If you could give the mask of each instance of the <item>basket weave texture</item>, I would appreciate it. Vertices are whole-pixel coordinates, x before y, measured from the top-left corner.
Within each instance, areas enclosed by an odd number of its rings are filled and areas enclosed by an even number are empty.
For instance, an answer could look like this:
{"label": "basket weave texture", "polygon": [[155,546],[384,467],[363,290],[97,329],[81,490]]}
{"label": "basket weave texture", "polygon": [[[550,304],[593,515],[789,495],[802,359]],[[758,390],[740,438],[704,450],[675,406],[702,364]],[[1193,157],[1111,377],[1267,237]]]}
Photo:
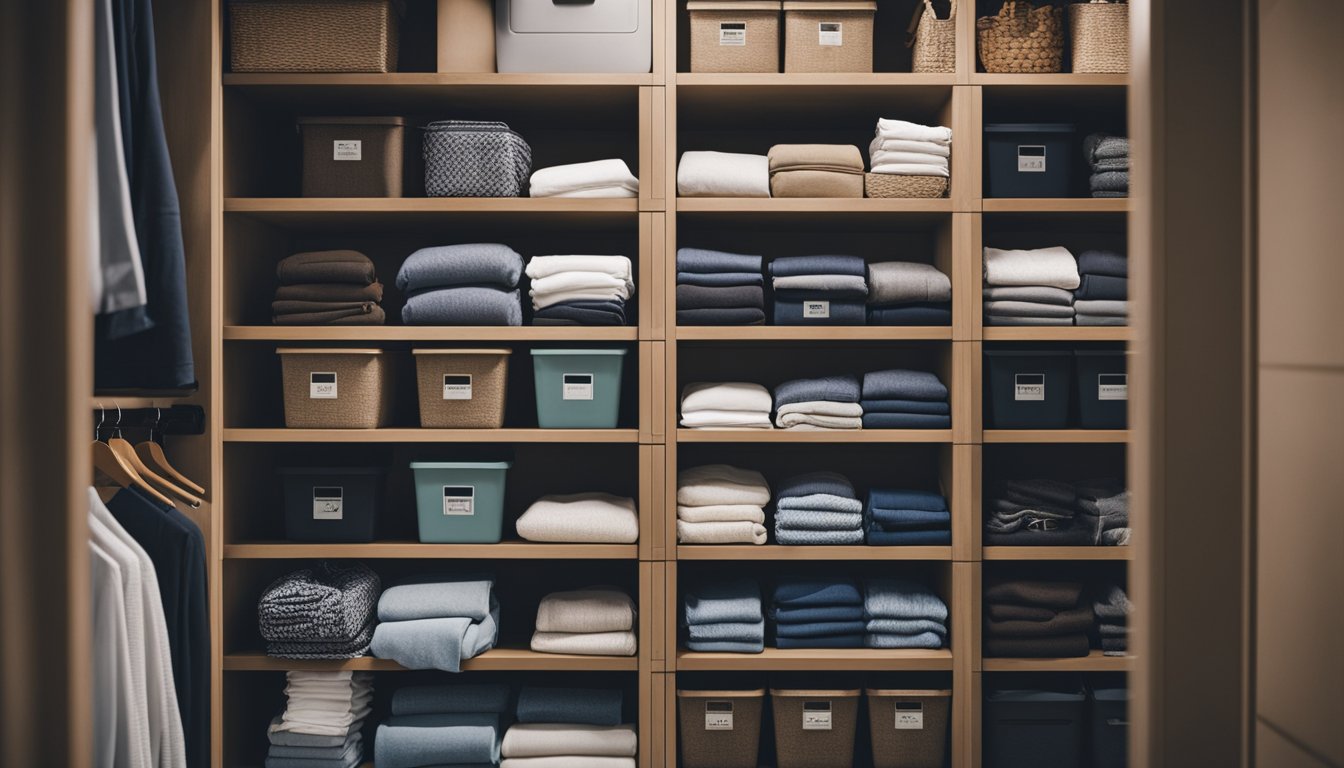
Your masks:
{"label": "basket weave texture", "polygon": [[[691,71],[721,73],[779,73],[779,40],[780,10],[703,10],[693,9],[689,11],[691,30]],[[745,24],[746,45],[736,46],[719,44],[721,22],[741,22]]]}
{"label": "basket weave texture", "polygon": [[[355,351],[340,353],[281,353],[285,424],[287,428],[348,429],[375,429],[389,421],[391,401],[386,357],[378,350],[366,352]],[[310,396],[310,374],[314,372],[331,372],[337,375],[337,397],[333,399],[315,399]]]}
{"label": "basket weave texture", "polygon": [[[868,690],[867,697],[874,762],[874,768],[942,768],[945,760],[950,708],[950,691],[930,690],[926,691],[912,690],[896,691]],[[896,705],[898,703],[917,703],[921,705],[922,727],[917,729],[899,729],[895,727]]]}
{"label": "basket weave texture", "polygon": [[1121,2],[1075,3],[1070,6],[1070,26],[1072,45],[1072,70],[1076,73],[1127,73],[1129,69],[1129,23],[1128,4]]}
{"label": "basket weave texture", "polygon": [[947,177],[865,173],[865,196],[869,198],[940,198],[946,195],[949,181]]}
{"label": "basket weave texture", "polygon": [[934,10],[931,0],[924,0],[924,5],[914,34],[912,58],[912,71],[916,73],[955,73],[956,31],[956,0],[951,0],[951,11],[947,19],[939,19]]}
{"label": "basket weave texture", "polygon": [[[506,349],[492,353],[441,354],[416,354],[420,422],[423,428],[482,429],[499,429],[504,421],[509,353]],[[443,398],[444,375],[471,375],[471,400],[447,400]]]}
{"label": "basket weave texture", "polygon": [[997,15],[978,19],[977,24],[979,55],[985,71],[989,73],[1056,73],[1062,70],[1063,48],[1063,9],[1057,6],[1045,5],[1033,7],[1029,0],[1006,0]]}
{"label": "basket weave texture", "polygon": [[383,73],[396,72],[399,40],[399,7],[391,0],[233,0],[229,3],[231,72],[284,72]]}

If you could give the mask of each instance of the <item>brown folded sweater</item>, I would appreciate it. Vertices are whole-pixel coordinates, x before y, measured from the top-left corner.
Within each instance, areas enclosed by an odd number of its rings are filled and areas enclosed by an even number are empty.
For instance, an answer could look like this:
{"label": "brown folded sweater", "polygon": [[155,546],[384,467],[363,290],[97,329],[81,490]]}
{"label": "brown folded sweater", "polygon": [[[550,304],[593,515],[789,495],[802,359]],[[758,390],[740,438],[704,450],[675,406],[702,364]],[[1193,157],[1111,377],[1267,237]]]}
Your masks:
{"label": "brown folded sweater", "polygon": [[1062,611],[1048,620],[1042,621],[1014,620],[1003,621],[987,620],[985,624],[986,634],[998,637],[1045,637],[1090,632],[1095,620],[1091,606],[1084,605],[1076,608]]}
{"label": "brown folded sweater", "polygon": [[863,158],[858,148],[853,145],[829,144],[779,144],[772,147],[768,152],[769,168],[772,175],[780,171],[809,170],[832,171],[862,175],[864,168]]}
{"label": "brown folded sweater", "polygon": [[984,656],[999,658],[1063,658],[1088,656],[1091,648],[1087,634],[1071,634],[1049,637],[984,637]]}
{"label": "brown folded sweater", "polygon": [[347,309],[273,315],[273,323],[277,325],[384,325],[386,318],[384,310],[376,304],[369,303],[361,305],[356,309]]}
{"label": "brown folded sweater", "polygon": [[996,621],[1046,621],[1057,615],[1057,609],[1009,604],[996,604],[986,604],[986,613],[989,618]]}
{"label": "brown folded sweater", "polygon": [[1082,592],[1082,584],[1077,582],[1038,581],[1032,580],[1009,580],[992,585],[985,590],[983,597],[985,603],[1002,603],[1053,608],[1061,610],[1077,606]]}
{"label": "brown folded sweater", "polygon": [[771,193],[772,197],[785,198],[863,198],[863,175],[829,170],[786,170],[772,173],[770,177]]}
{"label": "brown folded sweater", "polygon": [[296,253],[278,262],[276,273],[281,285],[295,285],[309,283],[343,283],[361,285],[368,285],[376,281],[373,262],[366,256],[352,249]]}
{"label": "brown folded sweater", "polygon": [[379,281],[366,285],[360,285],[349,283],[312,283],[293,285],[282,285],[277,288],[274,298],[277,301],[361,302],[380,302],[383,297],[383,286]]}

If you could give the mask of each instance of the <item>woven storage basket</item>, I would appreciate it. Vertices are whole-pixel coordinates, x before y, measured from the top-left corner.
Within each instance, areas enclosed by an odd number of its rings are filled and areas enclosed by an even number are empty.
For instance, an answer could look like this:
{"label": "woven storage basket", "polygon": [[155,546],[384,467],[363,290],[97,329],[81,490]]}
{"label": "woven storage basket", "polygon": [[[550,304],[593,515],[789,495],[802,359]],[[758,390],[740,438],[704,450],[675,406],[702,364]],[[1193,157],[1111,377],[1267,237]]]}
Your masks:
{"label": "woven storage basket", "polygon": [[1070,27],[1072,46],[1072,71],[1076,73],[1127,73],[1129,69],[1129,41],[1128,4],[1124,2],[1094,2],[1076,3],[1069,6]]}
{"label": "woven storage basket", "polygon": [[951,0],[949,18],[938,19],[931,0],[924,0],[924,6],[917,8],[911,25],[908,45],[912,48],[912,72],[917,73],[955,73],[956,31],[956,0]]}
{"label": "woven storage basket", "polygon": [[421,427],[430,428],[497,429],[503,426],[507,385],[507,374],[510,349],[416,349],[412,351],[416,361]]}
{"label": "woven storage basket", "polygon": [[865,173],[864,178],[865,196],[869,198],[940,198],[946,195],[949,181],[947,177]]}
{"label": "woven storage basket", "polygon": [[306,197],[401,197],[403,188],[404,117],[339,117],[304,117],[297,120],[303,141],[302,194]]}
{"label": "woven storage basket", "polygon": [[677,690],[681,740],[681,768],[757,768],[757,763],[765,690],[760,689],[715,691]]}
{"label": "woven storage basket", "polygon": [[433,122],[424,129],[423,152],[426,195],[430,197],[517,197],[523,195],[531,170],[532,157],[530,147],[523,138],[502,122],[492,122],[447,120]]}
{"label": "woven storage basket", "polygon": [[[778,768],[852,768],[860,690],[791,690],[771,689]],[[827,720],[830,727],[822,727]]]}
{"label": "woven storage basket", "polygon": [[381,349],[323,348],[279,348],[275,351],[281,357],[285,424],[289,428],[372,429],[387,423],[391,409],[388,363]]}
{"label": "woven storage basket", "polygon": [[784,0],[785,52],[784,72],[870,73],[873,67],[873,23],[876,7],[875,0]]}
{"label": "woven storage basket", "polygon": [[689,0],[691,72],[740,73],[753,72],[774,73],[779,72],[779,56],[780,0]]}
{"label": "woven storage basket", "polygon": [[384,73],[397,71],[400,0],[232,0],[229,4],[230,30],[230,63],[232,72],[293,72]]}
{"label": "woven storage basket", "polygon": [[1061,71],[1063,52],[1063,8],[1047,5],[1034,8],[1028,0],[1006,0],[997,15],[978,19],[977,26],[980,59],[987,73],[1056,73]]}
{"label": "woven storage basket", "polygon": [[867,696],[874,768],[943,768],[947,747],[951,690],[889,690],[867,689]]}

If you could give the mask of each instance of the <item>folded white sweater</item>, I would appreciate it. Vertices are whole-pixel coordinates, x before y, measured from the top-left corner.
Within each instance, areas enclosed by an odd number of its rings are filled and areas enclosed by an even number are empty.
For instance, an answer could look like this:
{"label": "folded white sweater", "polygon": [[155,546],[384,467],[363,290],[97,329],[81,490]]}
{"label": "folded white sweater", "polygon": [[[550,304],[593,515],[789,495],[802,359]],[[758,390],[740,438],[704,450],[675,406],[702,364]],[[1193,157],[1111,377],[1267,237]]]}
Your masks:
{"label": "folded white sweater", "polygon": [[566,633],[537,631],[533,634],[530,645],[532,651],[541,653],[567,654],[593,656],[634,656],[637,651],[637,639],[633,631],[621,631],[594,633]]}
{"label": "folded white sweater", "polygon": [[544,757],[562,755],[581,755],[599,757],[633,757],[637,754],[638,739],[633,725],[603,726],[568,724],[533,723],[516,723],[509,727],[504,736],[501,749],[502,756],[506,758]]}
{"label": "folded white sweater", "polygon": [[681,426],[688,428],[703,429],[772,429],[769,411],[745,411],[703,410],[682,414]]}
{"label": "folded white sweater", "polygon": [[858,416],[850,417],[830,416],[805,413],[788,413],[777,416],[776,426],[783,429],[804,429],[808,428],[821,429],[862,429],[862,418]]}
{"label": "folded white sweater", "polygon": [[891,139],[948,143],[952,138],[952,133],[949,128],[938,126],[927,126],[895,119],[880,118],[877,123],[876,136],[883,139]]}
{"label": "folded white sweater", "polygon": [[950,177],[949,168],[923,164],[887,162],[875,164],[870,168],[869,173],[880,174],[916,176],[927,176]]}
{"label": "folded white sweater", "polygon": [[684,388],[681,401],[682,414],[700,411],[737,411],[770,413],[773,403],[771,393],[762,385],[748,382],[723,382],[719,383],[691,383]]}
{"label": "folded white sweater", "polygon": [[782,416],[790,414],[805,414],[813,416],[844,417],[861,417],[864,413],[860,403],[843,403],[831,401],[804,401],[780,406],[777,410],[777,416]]}
{"label": "folded white sweater", "polygon": [[623,288],[612,289],[587,288],[553,292],[532,297],[533,309],[541,309],[556,304],[572,301],[614,301],[623,302],[629,299],[631,293]]}
{"label": "folded white sweater", "polygon": [[731,504],[751,505],[761,507],[769,503],[771,496],[768,484],[760,472],[724,464],[707,464],[680,470],[677,477],[678,488],[676,500],[679,505],[700,506]]}
{"label": "folded white sweater", "polygon": [[531,257],[526,266],[525,273],[529,278],[536,280],[567,272],[597,272],[621,278],[630,278],[632,274],[632,263],[628,257],[620,255],[547,255]]}
{"label": "folded white sweater", "polygon": [[770,178],[768,157],[761,155],[704,151],[687,151],[682,154],[677,171],[678,196],[687,197],[770,197]]}
{"label": "folded white sweater", "polygon": [[602,272],[568,271],[533,279],[530,285],[529,295],[535,298],[571,291],[585,290],[612,291],[625,294],[627,298],[634,290],[634,282],[628,277],[618,277]]}
{"label": "folded white sweater", "polygon": [[677,520],[677,535],[679,543],[688,544],[747,544],[764,545],[767,540],[767,531],[762,524],[747,521],[725,522],[691,522]]}
{"label": "folded white sweater", "polygon": [[765,518],[763,508],[759,506],[731,504],[727,505],[689,506],[677,505],[677,519],[692,523],[707,522],[751,522],[764,524]]}
{"label": "folded white sweater", "polygon": [[1007,250],[985,247],[983,272],[985,284],[989,286],[1046,286],[1069,290],[1077,289],[1081,282],[1076,260],[1069,250],[1057,246],[1030,250]]}
{"label": "folded white sweater", "polygon": [[631,543],[637,542],[639,525],[634,500],[601,492],[543,496],[535,502],[519,517],[516,526],[519,536],[526,540],[538,542]]}
{"label": "folded white sweater", "polygon": [[576,756],[555,756],[520,758],[507,758],[502,761],[499,768],[636,768],[636,759],[631,757],[587,756],[580,755]]}
{"label": "folded white sweater", "polygon": [[533,173],[530,180],[530,196],[535,198],[542,197],[633,197],[638,196],[639,182],[622,159],[606,159],[597,161],[555,166],[541,169]]}
{"label": "folded white sweater", "polygon": [[875,166],[887,163],[902,163],[927,165],[946,170],[950,165],[948,157],[923,153],[881,150],[870,154],[871,165]]}
{"label": "folded white sweater", "polygon": [[583,589],[550,593],[540,601],[534,628],[540,632],[586,633],[624,631],[633,629],[635,609],[632,599],[624,592],[612,587],[591,587]]}
{"label": "folded white sweater", "polygon": [[880,152],[900,152],[917,153],[938,156],[945,158],[950,157],[950,146],[948,142],[895,139],[885,139],[878,134],[870,143],[869,148],[870,156]]}

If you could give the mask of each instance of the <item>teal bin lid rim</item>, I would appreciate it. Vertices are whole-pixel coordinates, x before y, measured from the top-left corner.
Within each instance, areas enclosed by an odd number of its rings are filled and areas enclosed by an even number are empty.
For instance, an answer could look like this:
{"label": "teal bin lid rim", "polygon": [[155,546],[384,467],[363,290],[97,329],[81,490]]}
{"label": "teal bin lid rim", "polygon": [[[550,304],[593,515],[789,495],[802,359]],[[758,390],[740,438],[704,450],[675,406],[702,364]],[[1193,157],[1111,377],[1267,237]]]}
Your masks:
{"label": "teal bin lid rim", "polygon": [[530,353],[534,356],[575,356],[594,355],[623,356],[627,354],[628,349],[532,349]]}
{"label": "teal bin lid rim", "polygon": [[1074,350],[985,350],[984,355],[991,357],[999,356],[1002,357],[1065,357],[1074,355]]}
{"label": "teal bin lid rim", "polygon": [[276,470],[279,475],[310,475],[317,474],[321,475],[336,474],[358,474],[362,475],[383,474],[387,471],[385,467],[373,466],[342,467],[337,466],[310,466],[306,467],[281,467]]}
{"label": "teal bin lid rim", "polygon": [[1072,133],[1076,131],[1075,124],[1053,123],[999,123],[995,124],[986,124],[983,130],[988,133]]}
{"label": "teal bin lid rim", "polygon": [[507,469],[512,466],[512,462],[508,461],[500,462],[410,462],[410,469]]}

